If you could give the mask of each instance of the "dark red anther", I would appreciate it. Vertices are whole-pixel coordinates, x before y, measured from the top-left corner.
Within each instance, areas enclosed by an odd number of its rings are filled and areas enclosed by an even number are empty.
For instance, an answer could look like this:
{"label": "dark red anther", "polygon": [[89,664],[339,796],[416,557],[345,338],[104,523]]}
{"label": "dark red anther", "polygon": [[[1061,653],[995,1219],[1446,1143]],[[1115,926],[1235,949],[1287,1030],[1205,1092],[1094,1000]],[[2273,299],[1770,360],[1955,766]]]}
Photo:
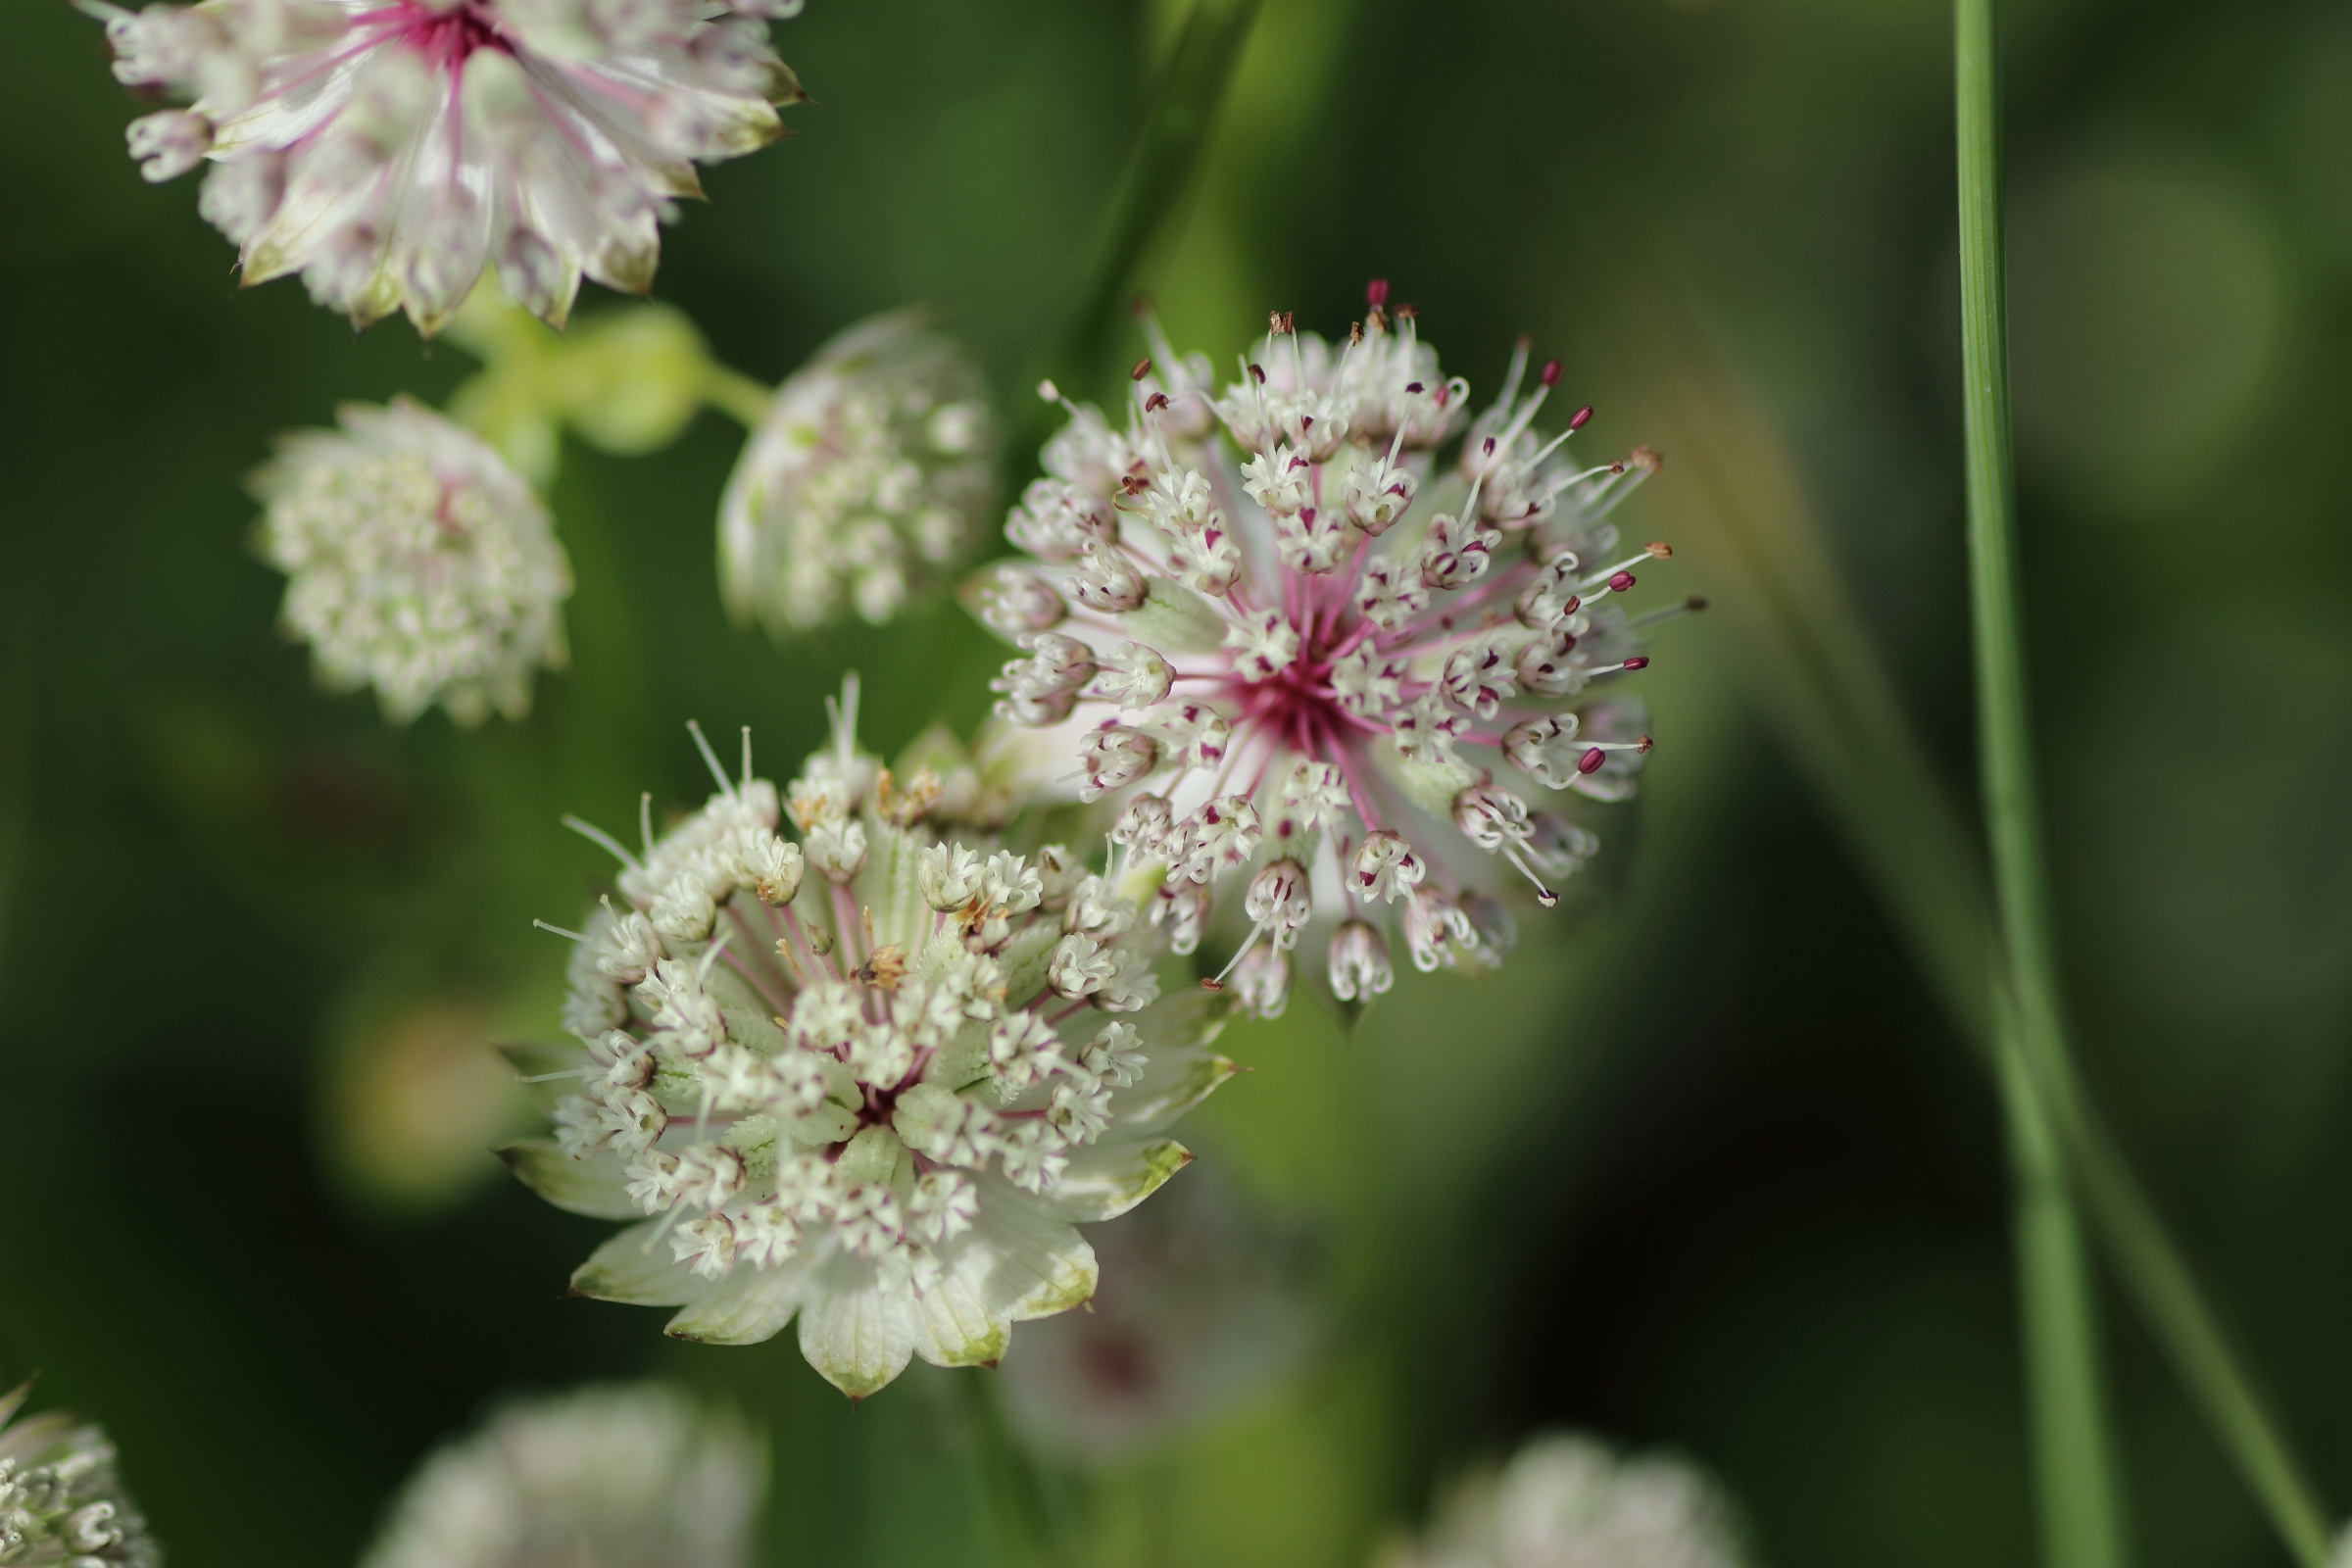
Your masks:
{"label": "dark red anther", "polygon": [[1301,509],[1298,515],[1302,523],[1311,525],[1316,515],[1316,509],[1309,507]]}
{"label": "dark red anther", "polygon": [[1568,430],[1573,431],[1581,429],[1592,417],[1593,411],[1592,406],[1587,405],[1582,407],[1573,415],[1568,422]]}
{"label": "dark red anther", "polygon": [[1248,368],[1248,371],[1255,383],[1262,386],[1267,379],[1261,367],[1251,363]]}
{"label": "dark red anther", "polygon": [[1623,592],[1635,585],[1636,580],[1630,572],[1620,570],[1611,574],[1607,581],[1608,588],[1616,592]]}
{"label": "dark red anther", "polygon": [[1484,439],[1482,447],[1482,455],[1491,457],[1494,453],[1496,445],[1495,439],[1491,436]]}
{"label": "dark red anther", "polygon": [[1651,737],[1645,734],[1639,738],[1637,745],[1637,751],[1642,754],[1645,754],[1653,748],[1654,743]]}
{"label": "dark red anther", "polygon": [[1389,282],[1384,278],[1373,278],[1367,285],[1366,296],[1369,305],[1378,309],[1386,304],[1389,294]]}
{"label": "dark red anther", "polygon": [[1152,368],[1152,361],[1148,357],[1138,361],[1131,371],[1131,380],[1140,381],[1148,375]]}
{"label": "dark red anther", "polygon": [[1170,399],[1163,393],[1154,392],[1148,399],[1146,405],[1146,413],[1153,413],[1170,406]]}
{"label": "dark red anther", "polygon": [[1560,377],[1562,368],[1561,364],[1557,359],[1545,361],[1540,372],[1540,378],[1543,385],[1547,388],[1556,385]]}
{"label": "dark red anther", "polygon": [[1645,668],[1650,662],[1646,656],[1635,656],[1624,661],[1623,667],[1628,671]]}
{"label": "dark red anther", "polygon": [[1424,384],[1418,381],[1414,381],[1406,384],[1405,391],[1410,395],[1419,395],[1424,389]]}
{"label": "dark red anther", "polygon": [[1562,610],[1563,616],[1573,614],[1581,608],[1581,597],[1572,595],[1566,602]]}
{"label": "dark red anther", "polygon": [[1579,758],[1576,765],[1579,773],[1589,775],[1598,770],[1605,762],[1605,754],[1597,748],[1589,749]]}
{"label": "dark red anther", "polygon": [[1310,416],[1305,416],[1300,417],[1300,429],[1302,433],[1311,427],[1314,422],[1314,418]]}

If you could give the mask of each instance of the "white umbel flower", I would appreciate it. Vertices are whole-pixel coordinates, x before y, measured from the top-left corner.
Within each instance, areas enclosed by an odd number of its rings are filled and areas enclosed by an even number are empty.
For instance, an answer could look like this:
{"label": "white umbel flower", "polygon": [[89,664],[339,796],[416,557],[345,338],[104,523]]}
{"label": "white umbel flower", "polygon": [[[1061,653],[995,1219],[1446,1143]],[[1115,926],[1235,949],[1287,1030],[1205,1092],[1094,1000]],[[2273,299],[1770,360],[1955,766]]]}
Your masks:
{"label": "white umbel flower", "polygon": [[[566,1024],[580,1048],[516,1054],[517,1065],[555,1089],[556,1135],[503,1152],[519,1176],[556,1204],[599,1217],[642,1219],[605,1244],[572,1278],[580,1295],[679,1308],[669,1334],[718,1344],[762,1342],[798,1316],[800,1346],[812,1367],[855,1398],[882,1389],[917,1354],[940,1366],[995,1364],[1014,1323],[1083,1304],[1095,1292],[1097,1262],[1074,1224],[1109,1219],[1141,1201],[1192,1157],[1162,1131],[1236,1069],[1207,1050],[1226,1006],[1195,990],[1161,1001],[1133,903],[1055,845],[1022,856],[981,838],[942,840],[926,820],[941,801],[942,780],[925,768],[901,781],[855,748],[855,686],[835,712],[835,739],[785,795],[750,771],[731,783],[705,750],[720,790],[705,808],[634,854],[587,829],[622,859],[618,890],[577,937]],[[786,810],[800,840],[778,834]]]}
{"label": "white umbel flower", "polygon": [[437,702],[461,724],[475,724],[494,710],[512,718],[528,712],[536,670],[562,667],[567,658],[561,607],[572,588],[567,563],[542,504],[492,448],[468,431],[410,399],[398,398],[388,407],[346,405],[339,412],[340,431],[304,431],[282,438],[277,457],[255,476],[254,489],[267,506],[259,543],[266,559],[290,578],[281,617],[289,635],[311,644],[319,677],[336,690],[375,689],[388,718],[404,724]]}
{"label": "white umbel flower", "polygon": [[130,10],[83,0],[106,24],[120,81],[187,99],[189,107],[155,112],[128,127],[129,150],[149,180],[171,179],[210,160],[199,211],[239,247],[245,283],[300,272],[314,299],[364,325],[401,309],[428,335],[446,321],[491,264],[511,296],[553,323],[565,318],[583,273],[615,289],[644,293],[659,262],[659,227],[678,198],[701,194],[694,165],[748,154],[783,132],[775,105],[800,100],[798,81],[767,45],[765,19],[796,14],[802,0],[221,0]]}
{"label": "white umbel flower", "polygon": [[[1212,886],[1238,887],[1252,931],[1233,959],[1252,1010],[1279,1011],[1290,990],[1291,950],[1311,914],[1338,921],[1334,991],[1364,999],[1388,988],[1392,932],[1419,968],[1493,960],[1509,942],[1510,916],[1492,892],[1505,864],[1533,884],[1540,903],[1597,847],[1591,833],[1540,806],[1551,794],[1622,800],[1649,744],[1641,708],[1616,683],[1644,664],[1640,629],[1697,602],[1633,619],[1620,607],[1665,545],[1621,551],[1610,514],[1660,462],[1648,451],[1584,467],[1561,456],[1589,408],[1547,439],[1533,425],[1559,373],[1546,363],[1529,389],[1524,342],[1497,402],[1471,420],[1467,382],[1444,379],[1407,308],[1387,312],[1385,283],[1373,284],[1369,317],[1336,349],[1280,318],[1220,397],[1200,355],[1179,360],[1150,324],[1155,358],[1138,364],[1123,422],[1075,405],[1005,530],[1030,559],[997,566],[971,595],[982,617],[1031,656],[1004,665],[999,714],[1019,725],[1070,725],[1082,799],[1117,804],[1116,837],[1134,863],[1167,868],[1152,918],[1171,925],[1179,953],[1199,939]],[[1435,455],[1459,432],[1459,458],[1441,474]]]}
{"label": "white umbel flower", "polygon": [[870,318],[837,335],[780,388],[739,462],[721,501],[719,536],[722,586],[729,608],[741,619],[757,613],[773,634],[806,631],[854,612],[869,622],[881,623],[971,553],[991,488],[997,439],[978,367],[955,341],[926,327],[923,312],[909,309]]}
{"label": "white umbel flower", "polygon": [[15,1568],[159,1568],[163,1555],[116,1474],[114,1448],[100,1429],[55,1411],[17,1422],[15,1418],[31,1392],[29,1383],[0,1397],[0,1563]]}
{"label": "white umbel flower", "polygon": [[362,1568],[739,1568],[749,1561],[749,1532],[766,1478],[763,1452],[737,1421],[704,1409],[685,1393],[661,1384],[591,1387],[561,1396],[509,1403],[475,1433],[436,1450],[405,1485]]}
{"label": "white umbel flower", "polygon": [[1531,1439],[1502,1470],[1468,1477],[1446,1501],[1425,1539],[1389,1552],[1382,1568],[1740,1568],[1743,1560],[1728,1502],[1708,1479],[1682,1461],[1657,1455],[1620,1456],[1590,1437],[1555,1432]]}

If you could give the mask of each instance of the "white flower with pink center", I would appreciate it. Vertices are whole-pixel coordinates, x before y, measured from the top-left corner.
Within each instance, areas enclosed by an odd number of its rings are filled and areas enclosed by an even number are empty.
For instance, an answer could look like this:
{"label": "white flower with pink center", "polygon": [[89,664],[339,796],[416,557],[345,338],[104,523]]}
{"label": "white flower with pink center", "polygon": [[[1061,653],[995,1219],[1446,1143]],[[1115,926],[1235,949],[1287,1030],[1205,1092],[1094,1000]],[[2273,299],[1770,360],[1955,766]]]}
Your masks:
{"label": "white flower with pink center", "polygon": [[[621,860],[615,891],[576,933],[564,1025],[576,1044],[510,1050],[547,1097],[553,1133],[502,1151],[519,1177],[561,1207],[634,1224],[611,1238],[572,1277],[576,1295],[679,1308],[667,1332],[713,1345],[762,1342],[796,1321],[803,1355],[853,1398],[878,1392],[917,1356],[940,1366],[996,1365],[1015,1324],[1080,1306],[1094,1294],[1099,1268],[1079,1226],[1111,1220],[1140,1204],[1193,1157],[1166,1129],[1238,1069],[1208,1049],[1233,1003],[1190,988],[1163,997],[1152,966],[1159,938],[1125,890],[1055,844],[1017,854],[977,829],[953,780],[905,757],[896,774],[857,747],[855,683],[834,711],[834,739],[784,791],[752,773],[748,734],[740,780],[703,747],[719,792],[659,838],[645,809],[638,853],[575,822]],[[953,743],[926,741],[919,753],[948,763]]]}
{"label": "white flower with pink center", "polygon": [[187,107],[151,113],[128,127],[129,150],[150,181],[170,179],[211,162],[198,207],[238,247],[245,283],[300,272],[315,300],[363,325],[402,309],[424,334],[438,330],[491,265],[510,295],[552,323],[565,319],[583,274],[615,289],[644,293],[659,262],[659,227],[677,199],[701,194],[694,165],[751,153],[783,132],[775,105],[800,101],[799,82],[767,44],[765,19],[797,14],[803,0],[206,0],[191,7],[152,4],[139,12],[83,0],[105,23],[121,82],[187,99]]}
{"label": "white flower with pink center", "polygon": [[[1408,307],[1388,311],[1386,283],[1374,283],[1368,318],[1334,346],[1277,318],[1220,396],[1202,356],[1178,357],[1148,321],[1154,357],[1136,366],[1124,426],[1040,387],[1071,416],[1006,527],[1029,559],[997,564],[971,590],[979,614],[1032,656],[1006,665],[999,713],[1015,724],[1069,727],[1082,800],[1112,800],[1128,864],[1167,867],[1150,917],[1183,953],[1200,940],[1215,887],[1240,885],[1250,929],[1212,989],[1233,974],[1245,1003],[1270,1014],[1288,999],[1290,953],[1311,913],[1336,926],[1333,990],[1350,1001],[1388,988],[1388,928],[1401,935],[1417,967],[1492,962],[1510,942],[1511,916],[1494,895],[1499,865],[1526,879],[1540,903],[1597,847],[1592,833],[1545,808],[1547,796],[1624,800],[1649,743],[1642,709],[1619,684],[1645,664],[1640,631],[1698,601],[1629,618],[1623,604],[1667,547],[1620,548],[1611,514],[1661,464],[1652,451],[1584,466],[1564,452],[1590,408],[1547,436],[1534,424],[1560,374],[1555,361],[1531,379],[1523,342],[1496,403],[1471,419],[1467,382],[1444,379]],[[1459,437],[1457,458],[1441,470],[1437,455]]]}

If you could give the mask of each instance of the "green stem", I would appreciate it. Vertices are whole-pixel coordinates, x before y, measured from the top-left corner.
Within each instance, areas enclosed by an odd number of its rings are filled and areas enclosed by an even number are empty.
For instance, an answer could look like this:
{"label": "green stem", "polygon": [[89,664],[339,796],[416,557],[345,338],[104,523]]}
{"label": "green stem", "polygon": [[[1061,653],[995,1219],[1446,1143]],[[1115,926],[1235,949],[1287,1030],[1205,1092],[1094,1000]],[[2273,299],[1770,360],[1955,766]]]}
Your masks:
{"label": "green stem", "polygon": [[[1667,520],[1740,586],[1716,602],[1743,648],[1737,665],[1791,762],[1817,794],[1954,1027],[1997,1075],[2003,1061],[1994,1020],[2008,991],[1984,870],[1957,808],[1935,773],[1809,511],[1788,454],[1688,296],[1641,286],[1620,318],[1666,330],[1626,346],[1629,362],[1667,365],[1666,392],[1640,420],[1677,453],[1684,483],[1654,496]],[[2327,1512],[2123,1153],[2095,1115],[2069,1057],[2040,1061],[2039,1097],[2079,1196],[2125,1292],[2300,1564],[2326,1566]]]}
{"label": "green stem", "polygon": [[2044,1560],[2056,1568],[2111,1568],[2125,1559],[2124,1524],[2098,1353],[2093,1286],[2062,1151],[2013,1005],[2004,1005],[1996,1028],[1994,1068],[2007,1122],[2013,1195],[2013,1232]]}
{"label": "green stem", "polygon": [[1997,83],[1992,0],[1956,0],[1954,42],[1969,543],[1983,790],[2010,995],[1995,1002],[1996,1066],[2010,1122],[2020,1280],[2045,1562],[2052,1568],[2119,1568],[2127,1556],[2099,1355],[2092,1292],[2078,1223],[2042,1092],[2066,1052],[2052,947],[2028,719],[2016,567],[2007,375]]}
{"label": "green stem", "polygon": [[774,396],[774,391],[751,377],[712,361],[708,363],[704,372],[702,396],[705,403],[740,422],[748,429],[757,429],[763,418]]}
{"label": "green stem", "polygon": [[2098,1223],[2112,1262],[2193,1399],[2235,1463],[2295,1561],[2305,1568],[2327,1568],[2331,1559],[2327,1509],[2216,1320],[2120,1150],[2083,1103],[2069,1062],[2057,1094],[2050,1095],[2074,1182]]}
{"label": "green stem", "polygon": [[1183,198],[1203,156],[1262,0],[1192,0],[1115,195],[1093,274],[1061,358],[1063,371],[1079,386],[1095,374],[1138,263]]}

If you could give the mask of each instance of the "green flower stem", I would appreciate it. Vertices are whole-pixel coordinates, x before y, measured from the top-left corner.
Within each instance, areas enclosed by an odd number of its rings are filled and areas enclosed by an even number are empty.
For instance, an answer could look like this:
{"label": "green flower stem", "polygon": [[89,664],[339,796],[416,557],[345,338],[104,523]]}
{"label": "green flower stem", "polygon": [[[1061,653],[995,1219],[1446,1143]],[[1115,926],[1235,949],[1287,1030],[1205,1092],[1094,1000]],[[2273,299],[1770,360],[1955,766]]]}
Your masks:
{"label": "green flower stem", "polygon": [[706,404],[741,423],[748,429],[757,429],[764,416],[775,392],[755,379],[710,359],[704,369],[701,395]]}
{"label": "green flower stem", "polygon": [[2295,1561],[2305,1568],[2326,1568],[2332,1561],[2327,1508],[2215,1321],[2191,1276],[2120,1151],[2074,1093],[2060,1106],[2059,1126],[2074,1181],[2100,1228],[2112,1261],[2199,1408],[2232,1458]]}
{"label": "green flower stem", "polygon": [[1081,386],[1098,371],[1134,272],[1156,235],[1180,207],[1204,155],[1262,0],[1192,0],[1112,201],[1093,273],[1061,356],[1060,370]]}
{"label": "green flower stem", "polygon": [[1995,1067],[2010,1127],[2018,1269],[2045,1560],[2050,1568],[2121,1568],[2127,1556],[2117,1468],[2099,1355],[2094,1295],[2043,1089],[2058,1076],[2047,1067],[2067,1053],[2052,948],[2028,718],[2017,585],[2008,395],[1996,63],[1991,0],[1956,0],[1954,43],[1969,547],[1982,782],[2008,984],[1994,1005]]}
{"label": "green flower stem", "polygon": [[[1734,666],[1795,770],[1811,787],[1956,1030],[1996,1073],[1995,1007],[2007,993],[1990,891],[1961,813],[1935,770],[1814,518],[1788,453],[1693,298],[1650,275],[1623,283],[1622,327],[1605,340],[1637,387],[1636,369],[1653,377],[1632,421],[1675,455],[1676,484],[1645,489],[1642,505],[1715,578],[1714,611],[1741,653]],[[2128,1161],[2091,1107],[2070,1056],[2043,1059],[2039,1098],[2082,1213],[2092,1222],[2125,1292],[2299,1564],[2326,1568],[2327,1513]]]}
{"label": "green flower stem", "polygon": [[2297,1560],[2317,1568],[2328,1556],[2325,1513],[2229,1352],[2128,1169],[2089,1122],[2066,1037],[2055,961],[2029,729],[2017,574],[2007,370],[1997,58],[1991,0],[1955,0],[1955,52],[1963,348],[1972,598],[1984,794],[2009,984],[1996,1030],[1999,1067],[2019,1155],[2020,1257],[2043,1494],[2045,1548],[2052,1564],[2110,1565],[2123,1561],[2122,1528],[2099,1391],[2088,1284],[2082,1274],[2072,1209],[2049,1148],[2053,1131],[2070,1155],[2076,1185],[2099,1214],[2123,1275]]}

